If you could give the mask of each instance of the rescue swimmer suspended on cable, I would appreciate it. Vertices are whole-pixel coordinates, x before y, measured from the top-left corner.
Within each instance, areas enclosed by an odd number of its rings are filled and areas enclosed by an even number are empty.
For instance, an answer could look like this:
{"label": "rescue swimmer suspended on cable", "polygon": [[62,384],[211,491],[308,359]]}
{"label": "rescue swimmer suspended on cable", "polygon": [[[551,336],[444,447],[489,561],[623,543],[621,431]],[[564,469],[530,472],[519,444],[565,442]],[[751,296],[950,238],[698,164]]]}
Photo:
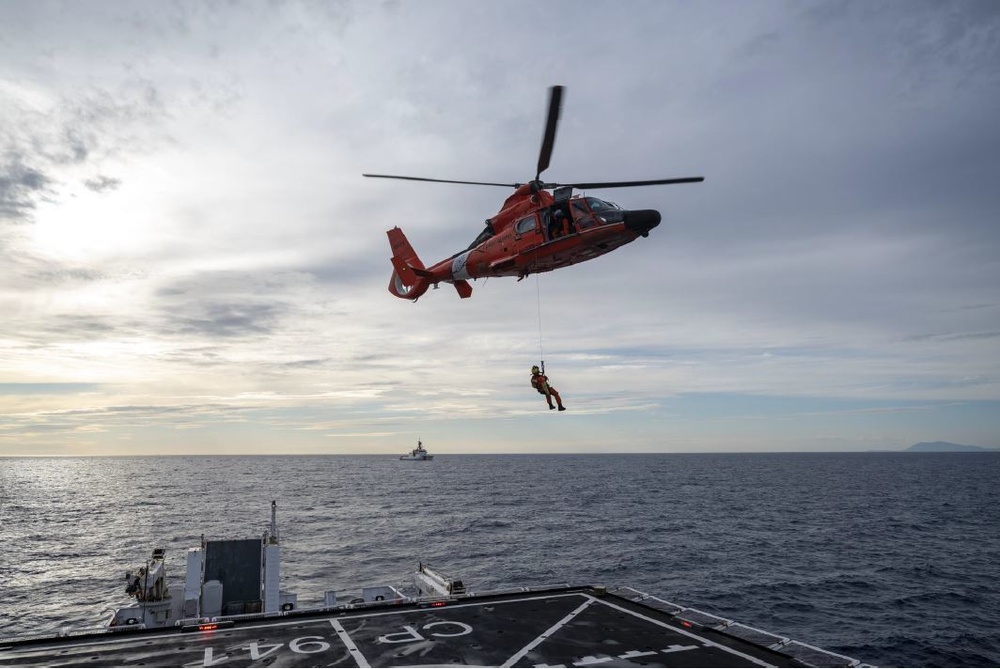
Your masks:
{"label": "rescue swimmer suspended on cable", "polygon": [[[536,365],[531,368],[531,376],[530,383],[539,393],[544,395],[550,410],[558,408],[559,412],[566,409],[557,390],[548,383],[548,378],[539,367]],[[553,404],[553,397],[556,401],[556,405]]]}
{"label": "rescue swimmer suspended on cable", "polygon": [[550,88],[548,114],[535,176],[530,182],[512,184],[376,174],[363,174],[367,177],[445,183],[509,187],[516,189],[505,201],[497,214],[486,220],[486,227],[467,248],[429,267],[424,265],[399,227],[387,231],[392,253],[393,271],[388,288],[393,295],[415,301],[431,287],[443,282],[453,284],[462,299],[470,297],[473,289],[467,280],[488,277],[517,276],[519,281],[529,274],[550,271],[598,257],[648,234],[661,220],[660,212],[650,209],[626,210],[607,200],[573,194],[573,189],[599,189],[702,182],[703,176],[639,181],[559,183],[541,181],[540,176],[549,166],[561,109],[562,85]]}

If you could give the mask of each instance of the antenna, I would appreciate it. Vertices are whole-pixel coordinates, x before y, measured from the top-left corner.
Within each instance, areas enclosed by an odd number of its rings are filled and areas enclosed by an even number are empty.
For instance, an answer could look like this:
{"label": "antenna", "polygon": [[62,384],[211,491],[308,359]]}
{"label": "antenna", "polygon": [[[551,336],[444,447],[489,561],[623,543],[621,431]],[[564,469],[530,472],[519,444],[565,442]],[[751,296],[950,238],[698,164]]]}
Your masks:
{"label": "antenna", "polygon": [[276,501],[272,500],[271,505],[271,513],[270,534],[269,543],[276,544],[278,543],[278,535],[276,521]]}

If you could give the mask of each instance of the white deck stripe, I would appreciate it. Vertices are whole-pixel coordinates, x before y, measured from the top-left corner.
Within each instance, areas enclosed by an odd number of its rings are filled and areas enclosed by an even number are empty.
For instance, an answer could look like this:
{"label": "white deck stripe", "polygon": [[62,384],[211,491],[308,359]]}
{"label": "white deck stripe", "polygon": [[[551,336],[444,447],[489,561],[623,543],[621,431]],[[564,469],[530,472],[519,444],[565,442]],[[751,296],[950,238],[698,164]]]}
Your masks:
{"label": "white deck stripe", "polygon": [[764,661],[736,650],[715,642],[683,629],[665,623],[615,604],[603,600],[591,598],[596,602],[601,604],[632,615],[643,620],[653,623],[697,640],[705,645],[715,647],[727,652],[744,658],[760,666],[768,667],[775,666]]}
{"label": "white deck stripe", "polygon": [[588,599],[573,611],[547,630],[542,634],[503,663],[500,667],[511,667],[516,662],[569,622],[580,613],[590,606],[595,600],[588,596],[584,595]]}
{"label": "white deck stripe", "polygon": [[350,636],[337,619],[331,619],[330,622],[340,639],[362,669],[372,667],[365,657],[358,649],[350,637]]}

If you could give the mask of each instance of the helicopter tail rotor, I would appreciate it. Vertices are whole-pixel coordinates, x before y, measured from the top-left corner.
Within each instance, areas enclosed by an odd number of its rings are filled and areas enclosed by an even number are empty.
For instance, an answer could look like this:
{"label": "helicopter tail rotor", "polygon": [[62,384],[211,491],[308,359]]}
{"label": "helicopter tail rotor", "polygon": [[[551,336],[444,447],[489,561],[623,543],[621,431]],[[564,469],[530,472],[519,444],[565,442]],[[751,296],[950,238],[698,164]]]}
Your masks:
{"label": "helicopter tail rotor", "polygon": [[415,300],[425,293],[430,286],[429,273],[408,241],[405,235],[399,227],[395,227],[387,232],[391,249],[393,254],[391,260],[393,267],[393,271],[388,288],[389,292],[399,298]]}

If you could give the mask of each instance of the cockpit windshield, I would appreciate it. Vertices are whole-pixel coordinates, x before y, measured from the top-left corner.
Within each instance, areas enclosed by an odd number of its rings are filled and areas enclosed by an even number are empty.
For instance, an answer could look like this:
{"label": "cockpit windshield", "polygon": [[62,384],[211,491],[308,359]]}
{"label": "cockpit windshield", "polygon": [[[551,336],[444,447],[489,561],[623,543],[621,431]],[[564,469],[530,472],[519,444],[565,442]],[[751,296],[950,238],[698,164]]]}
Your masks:
{"label": "cockpit windshield", "polygon": [[595,212],[606,211],[620,211],[623,209],[613,202],[609,202],[606,200],[602,200],[595,197],[588,197],[586,203],[590,205],[590,209]]}
{"label": "cockpit windshield", "polygon": [[622,211],[621,207],[614,203],[593,197],[587,197],[586,199],[592,211],[596,213],[604,211]]}
{"label": "cockpit windshield", "polygon": [[572,201],[574,219],[580,231],[597,226],[620,223],[624,220],[625,210],[614,203],[593,197],[583,197]]}

